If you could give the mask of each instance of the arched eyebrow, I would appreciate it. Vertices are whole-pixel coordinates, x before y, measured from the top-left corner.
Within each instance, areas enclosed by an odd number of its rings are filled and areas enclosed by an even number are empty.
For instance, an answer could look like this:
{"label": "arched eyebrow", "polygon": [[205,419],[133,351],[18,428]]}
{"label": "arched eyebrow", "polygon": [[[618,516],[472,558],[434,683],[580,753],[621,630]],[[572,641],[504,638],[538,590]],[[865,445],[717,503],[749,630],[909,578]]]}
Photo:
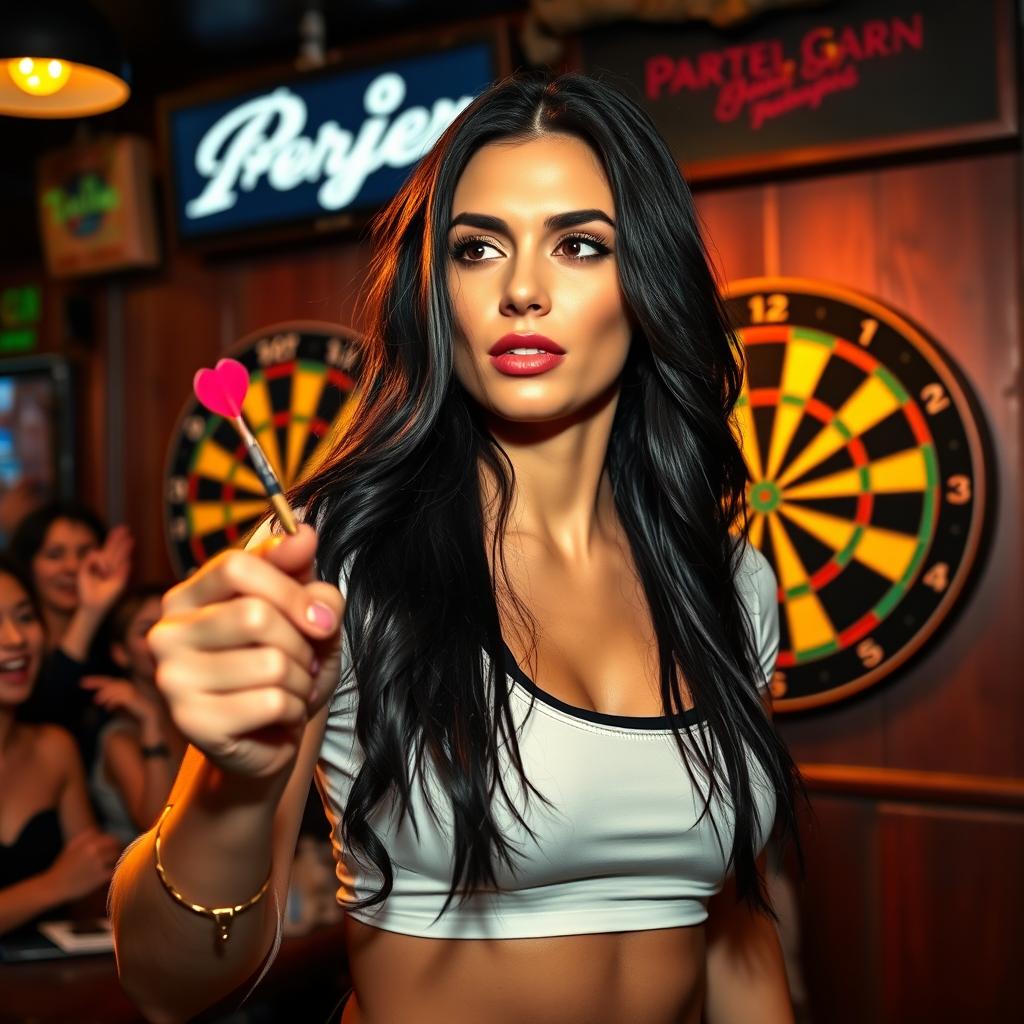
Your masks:
{"label": "arched eyebrow", "polygon": [[[560,230],[597,220],[605,222],[614,229],[615,225],[614,220],[604,211],[594,208],[561,213],[550,216],[544,222],[544,229],[549,230]],[[503,234],[507,236],[511,234],[508,224],[500,218],[480,213],[464,212],[454,217],[449,226],[449,230],[459,225],[464,225]]]}

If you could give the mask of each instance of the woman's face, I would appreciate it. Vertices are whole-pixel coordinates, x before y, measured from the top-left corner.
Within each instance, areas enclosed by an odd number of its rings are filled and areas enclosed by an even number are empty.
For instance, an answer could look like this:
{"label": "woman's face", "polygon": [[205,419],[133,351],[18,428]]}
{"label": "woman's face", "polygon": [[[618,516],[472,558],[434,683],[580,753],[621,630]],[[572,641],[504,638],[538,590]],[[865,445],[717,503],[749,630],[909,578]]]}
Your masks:
{"label": "woman's face", "polygon": [[14,577],[0,572],[0,707],[14,707],[25,701],[31,693],[40,665],[44,644],[44,629],[26,592]]}
{"label": "woman's face", "polygon": [[149,682],[154,681],[156,666],[146,635],[159,619],[161,614],[161,599],[155,596],[146,599],[129,622],[123,644],[117,646],[116,659],[129,673],[133,680]]}
{"label": "woman's face", "polygon": [[[551,423],[571,416],[615,386],[628,356],[631,332],[617,274],[615,212],[611,190],[597,155],[586,143],[571,135],[551,134],[525,142],[488,144],[476,152],[465,167],[455,191],[448,238],[448,283],[456,319],[454,370],[465,390],[492,415],[513,422]],[[501,343],[523,349],[552,348],[552,354],[500,354]]]}
{"label": "woman's face", "polygon": [[70,519],[58,518],[49,527],[42,546],[32,561],[33,578],[40,601],[45,607],[64,613],[73,613],[78,605],[78,572],[84,557],[98,546],[98,538],[88,526]]}

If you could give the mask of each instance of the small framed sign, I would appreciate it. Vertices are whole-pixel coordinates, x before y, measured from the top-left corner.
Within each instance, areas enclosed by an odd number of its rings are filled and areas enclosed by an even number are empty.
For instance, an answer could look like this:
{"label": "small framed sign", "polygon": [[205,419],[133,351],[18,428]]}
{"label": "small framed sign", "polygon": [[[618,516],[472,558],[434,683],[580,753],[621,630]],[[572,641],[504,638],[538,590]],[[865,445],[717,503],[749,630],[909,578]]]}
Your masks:
{"label": "small framed sign", "polygon": [[59,279],[143,267],[154,267],[159,261],[153,184],[149,144],[141,137],[119,134],[49,152],[39,159],[37,174],[37,199],[43,245],[48,272]]}
{"label": "small framed sign", "polygon": [[448,30],[343,55],[343,60],[305,73],[293,69],[262,74],[239,86],[238,80],[169,98],[161,105],[165,155],[169,169],[171,217],[179,241],[222,244],[258,236],[269,238],[357,226],[396,192],[412,168],[457,115],[508,66],[503,22],[470,29]]}
{"label": "small framed sign", "polygon": [[966,5],[942,0],[850,0],[844,3],[765,16],[729,33],[702,25],[622,24],[583,34],[577,45],[578,63],[586,73],[605,75],[612,84],[624,85],[649,113],[690,180],[721,178],[974,142],[1015,138],[1018,132],[1014,0],[984,0]]}

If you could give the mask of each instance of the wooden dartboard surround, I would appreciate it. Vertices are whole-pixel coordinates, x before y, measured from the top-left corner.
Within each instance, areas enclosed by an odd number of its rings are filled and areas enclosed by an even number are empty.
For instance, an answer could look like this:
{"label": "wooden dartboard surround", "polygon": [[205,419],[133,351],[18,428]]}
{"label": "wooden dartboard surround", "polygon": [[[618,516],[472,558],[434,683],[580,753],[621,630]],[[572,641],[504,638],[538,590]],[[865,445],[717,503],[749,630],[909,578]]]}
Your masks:
{"label": "wooden dartboard surround", "polygon": [[726,290],[727,307],[744,346],[748,370],[734,419],[750,475],[751,539],[770,560],[779,582],[781,644],[772,690],[777,710],[792,711],[830,704],[881,682],[936,637],[964,591],[987,531],[991,460],[980,410],[961,373],[933,339],[904,317],[874,299],[829,283],[790,278],[762,278],[737,281]]}

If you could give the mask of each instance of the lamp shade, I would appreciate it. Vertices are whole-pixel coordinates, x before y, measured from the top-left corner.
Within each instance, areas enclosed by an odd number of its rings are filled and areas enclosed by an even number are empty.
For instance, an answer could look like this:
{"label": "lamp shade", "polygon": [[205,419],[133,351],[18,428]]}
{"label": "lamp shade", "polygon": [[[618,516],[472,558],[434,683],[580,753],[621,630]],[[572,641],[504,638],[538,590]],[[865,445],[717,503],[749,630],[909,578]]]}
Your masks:
{"label": "lamp shade", "polygon": [[80,117],[104,112],[122,105],[130,94],[124,60],[117,40],[111,28],[91,6],[75,0],[16,0],[8,6],[0,20],[0,114],[41,118]]}

